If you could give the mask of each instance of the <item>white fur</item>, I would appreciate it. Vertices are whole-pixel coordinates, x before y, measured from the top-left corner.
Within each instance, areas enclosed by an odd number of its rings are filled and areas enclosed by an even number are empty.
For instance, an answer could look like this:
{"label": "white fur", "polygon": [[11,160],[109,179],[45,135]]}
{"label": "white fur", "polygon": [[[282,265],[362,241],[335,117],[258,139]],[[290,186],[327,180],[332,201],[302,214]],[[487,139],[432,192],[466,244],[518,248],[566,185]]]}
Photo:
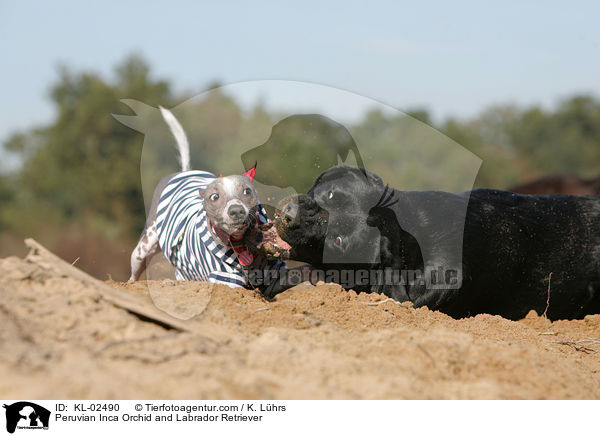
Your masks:
{"label": "white fur", "polygon": [[235,181],[228,177],[223,177],[222,180],[222,184],[224,191],[227,195],[229,197],[233,196],[236,194],[235,190],[237,185]]}
{"label": "white fur", "polygon": [[130,281],[137,281],[146,268],[146,263],[149,258],[160,251],[158,239],[158,231],[155,220],[144,231],[136,247],[131,255],[131,272]]}
{"label": "white fur", "polygon": [[176,141],[177,146],[179,153],[180,165],[183,172],[190,170],[190,161],[189,144],[187,136],[183,128],[171,111],[160,106],[159,107],[160,111]]}

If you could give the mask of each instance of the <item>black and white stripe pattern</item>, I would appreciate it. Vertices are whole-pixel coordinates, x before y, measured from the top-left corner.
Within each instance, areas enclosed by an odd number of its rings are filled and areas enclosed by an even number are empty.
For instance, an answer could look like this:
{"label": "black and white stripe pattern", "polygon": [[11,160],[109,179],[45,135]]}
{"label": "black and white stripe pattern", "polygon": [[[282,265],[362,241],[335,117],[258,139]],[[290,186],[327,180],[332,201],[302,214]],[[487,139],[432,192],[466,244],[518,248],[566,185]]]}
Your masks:
{"label": "black and white stripe pattern", "polygon": [[[198,191],[203,189],[215,179],[216,175],[202,171],[188,171],[180,173],[173,177],[163,191],[158,204],[156,224],[158,229],[159,244],[166,257],[176,268],[176,279],[181,280],[198,280],[224,284],[234,287],[246,287],[248,281],[243,268],[238,261],[237,255],[231,247],[224,246],[215,240],[208,228],[207,218],[203,206],[203,200]],[[269,221],[266,212],[261,205],[258,213],[261,224]]]}

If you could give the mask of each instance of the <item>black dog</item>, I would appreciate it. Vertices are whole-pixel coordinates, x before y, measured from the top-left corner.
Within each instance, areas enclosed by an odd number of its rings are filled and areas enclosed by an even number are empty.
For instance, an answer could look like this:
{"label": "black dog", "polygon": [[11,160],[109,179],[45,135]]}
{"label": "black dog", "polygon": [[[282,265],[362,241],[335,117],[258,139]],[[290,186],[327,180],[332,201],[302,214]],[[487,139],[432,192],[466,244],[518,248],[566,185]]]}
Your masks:
{"label": "black dog", "polygon": [[[425,306],[457,318],[483,313],[498,314],[510,319],[520,319],[533,309],[551,319],[581,318],[587,314],[600,313],[600,198],[560,195],[530,196],[489,189],[480,189],[460,194],[432,191],[401,191],[388,188],[378,176],[363,169],[340,166],[324,171],[307,193],[284,200],[276,224],[280,236],[292,246],[290,258],[311,263],[326,279],[359,291],[383,293],[400,301],[412,301],[416,307]],[[393,272],[400,271],[400,280]]]}

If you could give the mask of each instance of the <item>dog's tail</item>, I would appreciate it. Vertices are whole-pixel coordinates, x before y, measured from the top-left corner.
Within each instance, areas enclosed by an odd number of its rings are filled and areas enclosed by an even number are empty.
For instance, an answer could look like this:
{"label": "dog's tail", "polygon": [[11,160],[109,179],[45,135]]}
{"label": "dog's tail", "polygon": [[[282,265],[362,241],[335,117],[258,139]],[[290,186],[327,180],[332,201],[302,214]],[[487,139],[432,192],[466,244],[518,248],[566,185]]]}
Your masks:
{"label": "dog's tail", "polygon": [[178,147],[181,169],[183,171],[190,171],[190,159],[189,144],[187,136],[182,126],[172,113],[171,111],[160,106],[159,107],[160,111],[176,141],[177,149]]}

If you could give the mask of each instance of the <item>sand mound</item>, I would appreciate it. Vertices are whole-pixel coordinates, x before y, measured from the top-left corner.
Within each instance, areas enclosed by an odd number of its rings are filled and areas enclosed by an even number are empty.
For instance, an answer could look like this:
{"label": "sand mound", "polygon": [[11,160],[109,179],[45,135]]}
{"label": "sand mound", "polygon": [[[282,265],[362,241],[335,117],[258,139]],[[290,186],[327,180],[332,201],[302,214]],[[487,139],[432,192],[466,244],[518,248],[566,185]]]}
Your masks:
{"label": "sand mound", "polygon": [[[97,282],[43,257],[31,255],[23,259],[12,257],[0,261],[0,391],[5,398],[60,398],[271,399],[504,398],[600,398],[600,316],[589,316],[582,320],[549,322],[533,313],[518,323],[495,316],[484,315],[456,321],[442,314],[391,301],[382,296],[347,292],[335,285],[301,285],[282,294],[273,302],[267,302],[254,292],[198,283],[168,281],[127,284]],[[198,315],[184,322],[155,309],[150,293],[166,312],[188,314],[191,306]]]}

